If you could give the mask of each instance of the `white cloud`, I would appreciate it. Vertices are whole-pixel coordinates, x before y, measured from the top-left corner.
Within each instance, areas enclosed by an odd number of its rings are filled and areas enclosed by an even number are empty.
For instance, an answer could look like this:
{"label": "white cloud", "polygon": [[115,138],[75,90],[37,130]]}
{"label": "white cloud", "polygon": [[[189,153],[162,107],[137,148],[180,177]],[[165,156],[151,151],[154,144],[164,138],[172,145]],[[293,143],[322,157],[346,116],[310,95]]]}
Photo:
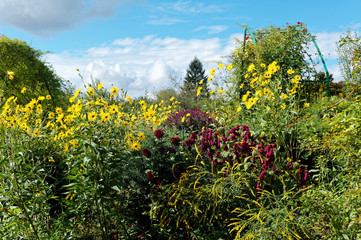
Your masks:
{"label": "white cloud", "polygon": [[[162,38],[152,35],[145,36],[142,38],[123,38],[114,40],[112,43],[90,48],[84,51],[68,52],[64,52],[60,54],[51,54],[47,56],[47,61],[53,65],[58,75],[70,80],[78,88],[86,84],[91,82],[91,78],[100,79],[108,89],[113,85],[127,90],[129,95],[135,97],[144,95],[145,91],[152,93],[165,87],[172,87],[171,75],[179,80],[183,78],[190,62],[191,62],[196,55],[202,62],[207,71],[215,65],[214,61],[226,61],[225,57],[229,56],[236,47],[236,38],[242,39],[242,34],[233,34],[228,39],[210,38],[202,40],[198,39],[183,39],[170,37]],[[335,62],[334,42],[338,40],[339,33],[319,33],[317,42],[328,64],[329,72],[333,74],[336,81],[340,81],[340,73]],[[79,78],[76,68],[80,69],[84,82]]]}
{"label": "white cloud", "polygon": [[[188,40],[168,37],[164,38],[159,38],[154,35],[150,35],[142,38],[124,38],[115,40],[111,43],[97,47],[93,47],[81,52],[64,52],[60,54],[51,54],[47,56],[47,61],[52,64],[58,75],[70,80],[77,88],[91,82],[91,78],[100,79],[108,89],[112,85],[128,90],[128,94],[132,96],[143,96],[145,91],[152,92],[159,90],[165,87],[171,87],[170,75],[178,79],[183,77],[188,66],[196,55],[204,64],[204,68],[211,69],[211,65],[210,61],[217,60],[221,60],[222,56],[229,55],[229,41],[224,41],[218,38],[211,38],[203,40],[197,39],[192,39]],[[84,80],[84,83],[78,75],[76,68],[79,68]]]}
{"label": "white cloud", "polygon": [[81,22],[98,17],[105,18],[112,16],[116,7],[129,2],[133,2],[136,0],[109,0],[105,1],[99,0],[58,0],[54,1],[44,0],[0,0],[0,20],[3,24],[7,24],[18,28],[42,37],[48,37],[66,29],[70,29]]}
{"label": "white cloud", "polygon": [[216,34],[226,30],[227,28],[228,30],[228,27],[224,25],[207,26],[203,26],[205,25],[201,26],[193,30],[195,31],[208,30],[208,34]]}
{"label": "white cloud", "polygon": [[222,6],[218,5],[214,5],[206,4],[194,1],[175,1],[177,2],[168,3],[164,3],[160,5],[157,9],[158,11],[162,11],[170,13],[181,14],[188,14],[195,15],[203,13],[217,13],[222,12],[224,11]]}

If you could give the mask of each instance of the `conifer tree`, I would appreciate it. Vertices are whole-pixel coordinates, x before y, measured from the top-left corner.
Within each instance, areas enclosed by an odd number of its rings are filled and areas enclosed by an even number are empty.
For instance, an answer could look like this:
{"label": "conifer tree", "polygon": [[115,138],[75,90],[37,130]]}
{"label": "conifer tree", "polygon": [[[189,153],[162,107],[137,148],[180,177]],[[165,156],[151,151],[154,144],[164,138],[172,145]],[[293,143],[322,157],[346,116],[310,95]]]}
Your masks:
{"label": "conifer tree", "polygon": [[203,69],[203,65],[200,60],[196,57],[195,57],[189,65],[184,81],[184,84],[181,91],[187,95],[192,94],[196,95],[197,89],[202,86],[202,90],[200,96],[202,98],[207,97],[208,99],[209,95],[209,90],[207,86],[207,81],[208,77],[209,76],[205,75],[205,70]]}

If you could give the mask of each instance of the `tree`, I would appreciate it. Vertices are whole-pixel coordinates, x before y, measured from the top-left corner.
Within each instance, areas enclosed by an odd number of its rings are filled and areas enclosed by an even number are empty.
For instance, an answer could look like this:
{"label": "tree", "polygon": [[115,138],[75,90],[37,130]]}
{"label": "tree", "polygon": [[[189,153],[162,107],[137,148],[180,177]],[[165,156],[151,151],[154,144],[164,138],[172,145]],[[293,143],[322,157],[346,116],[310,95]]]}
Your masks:
{"label": "tree", "polygon": [[187,96],[189,93],[194,94],[195,97],[197,95],[197,91],[199,87],[202,87],[200,95],[200,98],[208,98],[209,96],[209,90],[207,84],[208,75],[205,75],[205,71],[201,62],[196,56],[189,65],[184,81],[184,86],[183,84],[182,91],[184,95],[184,92]]}
{"label": "tree", "polygon": [[0,96],[4,99],[14,96],[18,98],[18,103],[25,104],[29,102],[32,98],[36,98],[41,95],[49,95],[52,97],[54,105],[58,105],[62,103],[62,98],[65,95],[64,90],[65,84],[62,79],[55,74],[53,69],[43,60],[41,58],[45,53],[30,47],[26,42],[16,39],[11,39],[2,35],[0,37]]}
{"label": "tree", "polygon": [[349,29],[344,36],[343,35],[337,43],[337,52],[339,56],[339,63],[341,72],[347,84],[357,84],[361,82],[361,38],[356,32],[352,33]]}

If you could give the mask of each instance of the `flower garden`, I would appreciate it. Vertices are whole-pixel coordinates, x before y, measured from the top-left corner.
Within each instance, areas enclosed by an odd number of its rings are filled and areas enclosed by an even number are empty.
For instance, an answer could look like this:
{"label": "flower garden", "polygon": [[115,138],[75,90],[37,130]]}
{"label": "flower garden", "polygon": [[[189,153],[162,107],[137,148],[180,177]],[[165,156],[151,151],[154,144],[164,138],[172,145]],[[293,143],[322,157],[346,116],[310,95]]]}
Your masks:
{"label": "flower garden", "polygon": [[[281,58],[260,48],[267,43],[273,45],[290,37],[271,27],[272,34],[258,45],[248,42],[245,50],[241,41],[227,63],[218,63],[209,73],[208,82],[198,82],[195,99],[206,98],[198,109],[181,109],[176,96],[165,100],[145,98],[132,99],[124,90],[113,87],[108,91],[101,83],[89,84],[86,89],[73,91],[62,106],[53,106],[51,94],[40,95],[23,104],[14,95],[2,101],[0,112],[0,180],[0,235],[1,239],[237,239],[361,239],[361,174],[360,149],[361,129],[360,78],[361,44],[345,37],[340,40],[340,50],[345,45],[353,47],[353,67],[342,93],[326,97],[326,84],[321,82],[307,82],[309,66],[299,60]],[[295,42],[303,46],[308,36],[298,24],[287,27]],[[20,73],[9,69],[4,81],[14,81]],[[208,97],[201,94],[207,84],[212,88]],[[30,90],[22,87],[19,99]]]}

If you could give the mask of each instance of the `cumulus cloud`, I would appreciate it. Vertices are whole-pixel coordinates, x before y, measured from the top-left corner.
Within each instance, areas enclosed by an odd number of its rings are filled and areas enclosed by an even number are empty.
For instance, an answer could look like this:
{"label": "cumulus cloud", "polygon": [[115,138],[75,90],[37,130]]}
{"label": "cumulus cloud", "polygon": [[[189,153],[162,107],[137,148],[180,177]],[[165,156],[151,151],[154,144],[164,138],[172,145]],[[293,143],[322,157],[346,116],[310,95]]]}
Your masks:
{"label": "cumulus cloud", "polygon": [[109,0],[105,1],[99,0],[61,0],[57,1],[41,0],[2,0],[0,3],[0,22],[10,25],[42,37],[48,37],[54,35],[59,32],[73,27],[77,24],[96,17],[105,18],[112,16],[115,8],[123,4],[135,1],[136,0]]}
{"label": "cumulus cloud", "polygon": [[[144,95],[145,91],[152,93],[166,87],[173,87],[170,75],[179,81],[184,77],[189,64],[196,55],[202,61],[204,68],[208,71],[213,67],[217,65],[214,61],[227,61],[226,57],[230,55],[237,45],[235,38],[242,39],[242,34],[234,34],[225,39],[216,38],[200,39],[183,39],[171,37],[160,38],[155,35],[148,35],[141,38],[123,38],[117,39],[110,43],[88,49],[83,51],[69,52],[47,55],[47,61],[52,64],[58,75],[69,80],[78,88],[92,82],[92,78],[101,80],[107,88],[114,86],[127,90],[129,95],[135,97]],[[328,65],[329,72],[333,74],[336,81],[340,80],[340,72],[337,67],[334,43],[339,37],[339,33],[320,33],[317,41]],[[79,68],[82,78],[78,76],[77,68]]]}
{"label": "cumulus cloud", "polygon": [[228,30],[228,27],[224,25],[207,26],[203,26],[205,25],[201,26],[193,30],[196,31],[207,30],[208,32],[208,34],[216,34],[226,30],[227,28]]}
{"label": "cumulus cloud", "polygon": [[[189,64],[196,55],[204,64],[204,67],[210,69],[214,64],[210,61],[221,60],[222,56],[228,55],[231,48],[228,45],[231,41],[227,39],[211,38],[203,40],[197,39],[188,39],[190,40],[169,37],[161,38],[154,35],[149,35],[142,38],[123,38],[115,40],[111,43],[97,47],[93,47],[81,52],[64,52],[60,54],[51,54],[47,56],[47,61],[52,64],[58,75],[69,80],[78,88],[92,82],[92,78],[101,80],[106,87],[116,86],[127,90],[130,95],[135,96],[139,96],[144,95],[145,91],[154,92],[166,87],[172,87],[170,76],[179,79],[183,77]],[[83,78],[79,77],[76,68],[79,68]]]}

